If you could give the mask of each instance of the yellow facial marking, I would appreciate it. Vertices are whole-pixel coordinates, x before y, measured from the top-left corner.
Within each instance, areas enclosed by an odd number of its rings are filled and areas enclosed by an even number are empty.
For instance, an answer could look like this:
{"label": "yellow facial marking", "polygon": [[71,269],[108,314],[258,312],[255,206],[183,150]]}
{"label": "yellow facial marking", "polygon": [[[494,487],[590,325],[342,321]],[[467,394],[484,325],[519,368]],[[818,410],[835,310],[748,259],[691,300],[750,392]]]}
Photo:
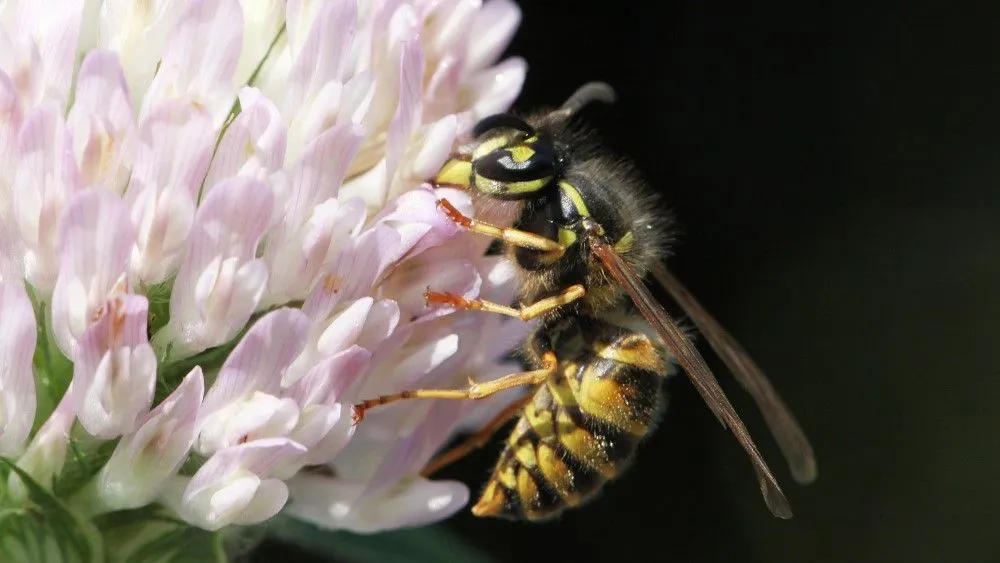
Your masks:
{"label": "yellow facial marking", "polygon": [[527,181],[503,183],[477,175],[474,180],[476,189],[484,193],[491,194],[498,194],[511,193],[516,194],[533,192],[540,190],[549,184],[552,178],[550,176]]}
{"label": "yellow facial marking", "polygon": [[619,253],[627,253],[634,247],[635,239],[632,231],[627,231],[614,245],[614,249]]}
{"label": "yellow facial marking", "polygon": [[558,242],[564,246],[567,247],[571,246],[576,243],[578,237],[574,231],[563,228],[558,229]]}
{"label": "yellow facial marking", "polygon": [[528,161],[537,153],[532,147],[523,144],[508,148],[512,160],[516,163],[520,164]]}
{"label": "yellow facial marking", "polygon": [[441,185],[446,185],[468,187],[470,181],[472,176],[472,162],[456,159],[450,159],[444,165],[439,172],[435,179],[435,183]]}
{"label": "yellow facial marking", "polygon": [[576,210],[580,216],[589,217],[590,213],[584,200],[578,189],[564,180],[559,182],[559,187],[570,199],[573,203]]}
{"label": "yellow facial marking", "polygon": [[472,154],[472,160],[474,161],[483,157],[497,149],[501,148],[511,143],[513,139],[512,137],[504,135],[498,135],[487,140],[479,144],[474,150]]}

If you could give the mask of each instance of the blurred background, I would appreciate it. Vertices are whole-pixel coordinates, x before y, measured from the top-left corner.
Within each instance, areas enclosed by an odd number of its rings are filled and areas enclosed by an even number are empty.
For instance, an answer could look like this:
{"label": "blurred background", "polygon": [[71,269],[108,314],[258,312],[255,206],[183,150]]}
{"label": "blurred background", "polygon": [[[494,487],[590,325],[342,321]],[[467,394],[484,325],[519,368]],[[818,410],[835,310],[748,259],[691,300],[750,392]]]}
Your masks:
{"label": "blurred background", "polygon": [[[807,488],[794,484],[757,410],[713,355],[708,359],[782,484],[796,514],[789,522],[770,517],[741,448],[720,427],[686,379],[678,376],[667,385],[672,403],[659,429],[640,449],[637,463],[596,501],[550,524],[536,525],[477,519],[466,512],[432,529],[365,538],[335,537],[348,548],[335,561],[619,561],[632,559],[692,562],[977,562],[1000,561],[1000,408],[1000,370],[996,358],[1000,302],[1000,3],[975,7],[930,1],[854,3],[771,0],[744,3],[678,0],[653,3],[568,0],[524,0],[522,25],[508,53],[527,58],[530,72],[517,109],[559,104],[582,82],[601,79],[614,85],[621,99],[615,107],[592,107],[585,113],[615,151],[631,156],[679,220],[682,236],[669,265],[711,312],[740,340],[765,370],[805,427],[819,458],[819,479]],[[478,490],[489,474],[501,446],[496,443],[445,472]],[[254,560],[329,561],[275,539],[262,544]],[[404,558],[365,557],[372,545],[397,546]]]}

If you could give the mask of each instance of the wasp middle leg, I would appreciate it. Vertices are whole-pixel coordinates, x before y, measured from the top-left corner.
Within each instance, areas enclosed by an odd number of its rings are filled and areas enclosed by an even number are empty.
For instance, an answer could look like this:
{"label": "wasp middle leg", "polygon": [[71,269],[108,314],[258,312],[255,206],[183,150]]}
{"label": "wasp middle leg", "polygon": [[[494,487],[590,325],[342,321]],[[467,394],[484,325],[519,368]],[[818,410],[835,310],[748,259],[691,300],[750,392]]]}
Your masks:
{"label": "wasp middle leg", "polygon": [[529,305],[525,305],[515,308],[480,299],[467,299],[454,293],[444,292],[426,291],[424,295],[426,303],[445,305],[459,309],[490,312],[518,318],[525,321],[530,320],[578,300],[585,296],[586,292],[582,285],[577,284],[569,287],[556,295],[542,299]]}
{"label": "wasp middle leg", "polygon": [[534,386],[542,383],[548,378],[556,373],[558,363],[555,354],[547,351],[542,357],[543,367],[535,370],[510,374],[493,380],[471,384],[466,390],[452,390],[426,389],[410,390],[384,395],[355,404],[353,418],[355,424],[361,423],[366,412],[373,408],[405,400],[416,399],[477,400],[486,398],[509,389],[521,386]]}

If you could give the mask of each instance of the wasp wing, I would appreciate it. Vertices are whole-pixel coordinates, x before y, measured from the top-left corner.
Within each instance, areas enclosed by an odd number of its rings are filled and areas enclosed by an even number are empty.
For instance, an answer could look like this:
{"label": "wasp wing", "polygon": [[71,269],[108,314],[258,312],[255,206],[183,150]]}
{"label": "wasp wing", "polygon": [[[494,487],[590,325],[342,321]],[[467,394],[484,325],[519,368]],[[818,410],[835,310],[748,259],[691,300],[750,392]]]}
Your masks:
{"label": "wasp wing", "polygon": [[592,251],[601,261],[606,269],[629,295],[639,310],[662,339],[710,408],[724,425],[729,428],[748,455],[757,474],[760,488],[766,503],[773,514],[780,518],[792,518],[791,507],[744,425],[698,351],[684,333],[656,300],[629,264],[607,243],[594,237],[589,242]]}
{"label": "wasp wing", "polygon": [[710,345],[731,371],[737,380],[754,399],[782,452],[796,481],[802,484],[812,483],[817,475],[817,466],[813,450],[801,427],[767,377],[742,346],[705,310],[688,290],[661,263],[653,268],[654,277],[689,316]]}

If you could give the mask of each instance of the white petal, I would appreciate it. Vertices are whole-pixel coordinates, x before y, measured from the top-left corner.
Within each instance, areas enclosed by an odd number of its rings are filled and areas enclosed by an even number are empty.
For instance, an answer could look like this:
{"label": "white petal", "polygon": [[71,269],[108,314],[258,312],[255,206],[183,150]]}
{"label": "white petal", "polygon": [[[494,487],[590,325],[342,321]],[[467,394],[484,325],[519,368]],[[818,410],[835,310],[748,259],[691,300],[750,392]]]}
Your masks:
{"label": "white petal", "polygon": [[108,48],[119,54],[129,84],[134,106],[145,95],[162,54],[169,33],[188,3],[183,0],[160,0],[138,3],[133,0],[104,0],[100,8],[98,45]]}
{"label": "white petal", "polygon": [[344,529],[358,533],[373,533],[400,528],[421,526],[445,519],[465,506],[469,498],[469,491],[463,484],[451,481],[433,481],[417,478],[370,497],[357,506],[353,504],[359,494],[358,487],[348,483],[313,475],[299,475],[289,482],[291,497],[291,502],[286,510],[292,515],[327,529]]}
{"label": "white petal", "polygon": [[469,45],[466,63],[470,69],[479,69],[494,62],[502,53],[509,43],[520,22],[521,14],[519,7],[512,0],[490,0],[484,4],[476,16],[470,34],[472,38]]}
{"label": "white petal", "polygon": [[243,43],[243,13],[238,0],[191,0],[173,28],[155,76],[143,101],[140,120],[165,100],[178,100],[207,108],[216,129],[221,127],[230,111],[237,90],[233,77]]}
{"label": "white petal", "polygon": [[284,17],[285,2],[278,0],[241,0],[245,29],[240,57],[234,73],[234,84],[245,84],[260,63],[281,27]]}
{"label": "white petal", "polygon": [[20,453],[34,421],[36,405],[36,396],[32,365],[36,342],[36,323],[30,300],[21,282],[12,280],[0,283],[0,310],[5,317],[0,325],[0,358],[5,358],[0,364],[0,455],[12,457]]}
{"label": "white petal", "polygon": [[167,479],[175,473],[186,459],[194,438],[195,424],[204,389],[203,375],[200,367],[195,367],[166,399],[144,417],[139,428],[135,433],[124,436],[99,474],[96,484],[101,499],[113,510],[137,508],[152,502]]}

